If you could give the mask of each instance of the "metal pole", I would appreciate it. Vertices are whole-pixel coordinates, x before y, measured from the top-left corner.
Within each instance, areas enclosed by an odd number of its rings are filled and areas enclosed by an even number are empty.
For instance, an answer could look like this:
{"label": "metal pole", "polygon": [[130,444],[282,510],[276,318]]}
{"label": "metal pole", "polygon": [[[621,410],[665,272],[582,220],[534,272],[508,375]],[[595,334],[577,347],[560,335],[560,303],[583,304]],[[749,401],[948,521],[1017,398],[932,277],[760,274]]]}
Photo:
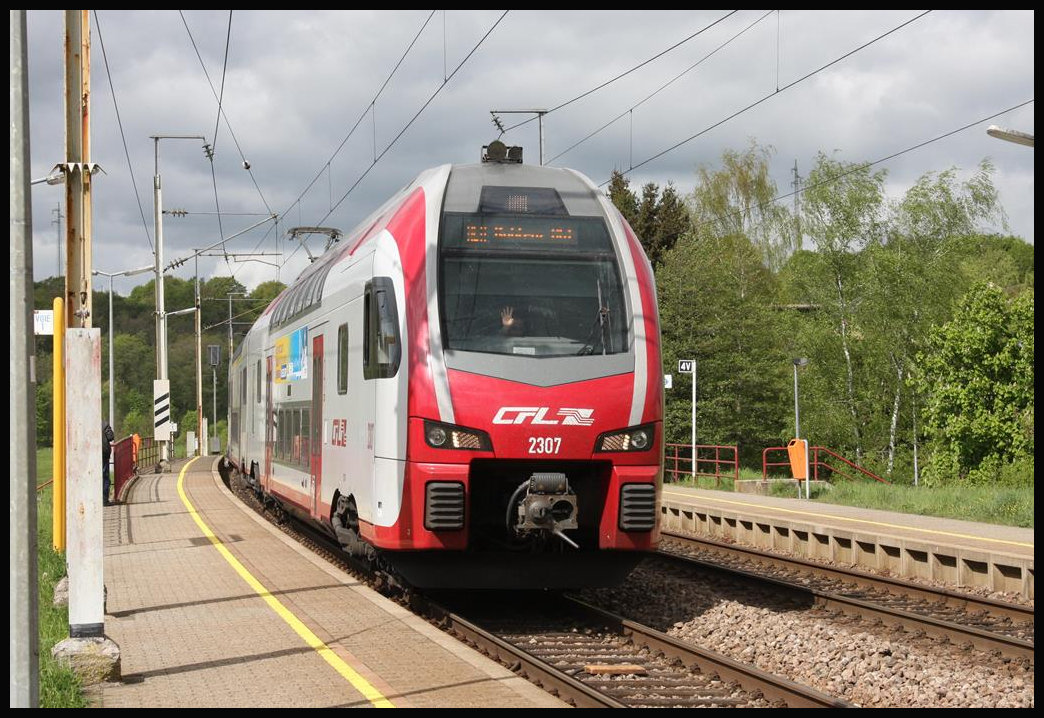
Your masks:
{"label": "metal pole", "polygon": [[[109,274],[109,289],[108,306],[109,312],[108,325],[108,371],[109,425],[115,433],[114,408],[114,365],[113,342],[113,301],[112,297],[113,289],[113,275]],[[110,452],[109,459],[109,476],[115,479],[114,467],[115,459],[115,452]]]}
{"label": "metal pole", "polygon": [[207,437],[202,435],[203,425],[201,363],[201,305],[198,272],[198,253],[196,257],[195,296],[195,345],[196,367],[197,429],[196,433],[197,439],[197,456],[205,455],[202,448]]}
{"label": "metal pole", "polygon": [[543,121],[544,112],[540,112],[538,115],[539,139],[539,155],[540,165],[543,166],[544,162],[544,144]]}
{"label": "metal pole", "polygon": [[538,118],[539,154],[539,160],[541,167],[544,163],[543,117],[549,111],[545,109],[532,109],[510,110],[496,110],[494,109],[490,111],[492,115],[516,113],[536,114]]}
{"label": "metal pole", "polygon": [[[798,386],[797,369],[798,365],[795,361],[793,365],[794,391],[795,428],[795,439],[800,441],[800,424],[799,415],[798,392]],[[808,480],[807,457],[807,443],[805,448],[806,458],[806,481]],[[798,482],[798,498],[801,498],[801,493],[800,482]]]}
{"label": "metal pole", "polygon": [[[798,395],[798,385],[797,370],[799,365],[803,366],[808,363],[807,360],[803,359],[793,361],[794,383],[795,421],[795,439],[803,442],[804,446],[806,478],[805,479],[805,499],[811,499],[811,482],[810,467],[809,444],[807,439],[802,440],[800,436],[799,402]],[[800,498],[800,482],[798,485],[798,498]]]}
{"label": "metal pole", "polygon": [[32,221],[29,166],[28,87],[26,34],[26,10],[10,10],[10,142],[10,222],[11,240],[9,244],[11,318],[9,328],[9,356],[11,391],[9,426],[12,433],[9,478],[9,582],[10,616],[9,629],[10,707],[37,708],[39,703],[39,652],[37,544],[35,380],[31,369],[33,361]]}
{"label": "metal pole", "polygon": [[53,357],[53,408],[52,412],[53,434],[52,476],[53,482],[52,511],[52,545],[55,551],[64,552],[66,545],[65,506],[66,497],[65,430],[65,403],[64,336],[66,327],[64,316],[64,300],[60,297],[55,297],[53,301],[54,320]]}
{"label": "metal pole", "polygon": [[[216,366],[212,368],[212,393],[213,409],[212,413],[213,421],[213,425],[212,432],[215,437],[217,436],[216,427],[217,418],[216,417]],[[208,453],[209,451],[209,445],[208,447]]]}
{"label": "metal pole", "polygon": [[[231,367],[233,347],[232,301],[232,293],[227,293],[229,312],[229,320],[228,337],[229,349],[228,354],[229,370],[227,378],[227,386],[231,388]],[[227,431],[231,432],[231,400],[228,400],[226,410],[226,423]],[[230,442],[231,436],[229,432],[228,437]]]}
{"label": "metal pole", "polygon": [[[228,354],[229,370],[229,386],[231,386],[231,365],[233,354],[233,329],[232,298],[233,295],[240,295],[246,297],[246,292],[228,292],[227,295],[229,308],[228,321],[229,328],[228,331],[228,338],[229,350]],[[226,419],[227,423],[227,429],[230,430],[231,424],[231,402],[228,402]]]}
{"label": "metal pole", "polygon": [[[160,137],[153,137],[155,152],[154,200],[154,216],[156,240],[155,265],[156,327],[156,344],[157,350],[156,357],[157,365],[156,370],[157,380],[163,380],[167,378],[166,344],[166,324],[163,277],[163,246],[161,177],[159,173],[158,162],[158,149]],[[161,440],[159,462],[162,467],[168,460],[167,441]]]}
{"label": "metal pole", "polygon": [[235,293],[227,293],[228,303],[228,324],[229,326],[228,331],[229,353],[228,352],[229,361],[231,362],[233,347],[233,336],[232,313],[232,295]]}
{"label": "metal pole", "polygon": [[693,362],[692,385],[691,418],[691,432],[692,454],[692,477],[695,483],[697,468],[696,428],[696,400],[697,368],[696,361],[694,358]]}
{"label": "metal pole", "polygon": [[[157,379],[164,380],[168,378],[167,345],[167,328],[164,297],[163,272],[163,243],[161,179],[158,162],[159,139],[200,139],[206,141],[204,136],[173,135],[154,135],[155,159],[154,192],[156,247],[156,263],[155,267],[156,281],[157,331]],[[168,462],[169,450],[168,441],[160,440],[160,464]],[[173,402],[171,402],[171,413],[173,416]]]}
{"label": "metal pole", "polygon": [[63,242],[62,235],[62,226],[61,221],[62,217],[60,203],[55,210],[52,210],[52,213],[57,213],[57,218],[51,222],[57,226],[57,255],[58,263],[57,276],[62,277],[62,246]]}
{"label": "metal pole", "polygon": [[800,439],[800,425],[799,416],[798,391],[797,364],[793,364],[794,397],[795,425],[795,438]]}
{"label": "metal pole", "polygon": [[109,424],[116,432],[116,414],[113,408],[115,405],[114,393],[115,393],[113,377],[113,277],[110,273],[109,280]]}
{"label": "metal pole", "polygon": [[916,397],[914,395],[912,403],[913,407],[913,482],[915,487],[919,486],[918,446],[916,422],[917,418]]}
{"label": "metal pole", "polygon": [[109,355],[109,371],[108,375],[109,385],[109,423],[115,432],[114,409],[115,405],[114,384],[114,345],[113,280],[114,276],[130,276],[151,270],[153,268],[147,266],[136,269],[110,273],[100,270],[92,270],[92,274],[107,276],[109,280],[109,295],[108,299],[109,319],[108,341]]}

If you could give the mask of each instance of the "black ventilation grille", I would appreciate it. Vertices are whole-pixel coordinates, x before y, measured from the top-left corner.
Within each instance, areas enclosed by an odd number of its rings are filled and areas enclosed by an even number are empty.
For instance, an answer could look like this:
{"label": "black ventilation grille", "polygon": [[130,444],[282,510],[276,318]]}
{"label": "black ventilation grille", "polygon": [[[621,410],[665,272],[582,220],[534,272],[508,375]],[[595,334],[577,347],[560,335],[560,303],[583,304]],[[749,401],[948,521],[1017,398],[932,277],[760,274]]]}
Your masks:
{"label": "black ventilation grille", "polygon": [[655,527],[656,517],[656,500],[655,484],[625,484],[621,487],[619,518],[619,527],[625,531],[650,531]]}
{"label": "black ventilation grille", "polygon": [[463,528],[465,523],[465,491],[464,484],[459,482],[430,482],[426,484],[424,524],[425,528],[432,531],[449,530],[458,530]]}

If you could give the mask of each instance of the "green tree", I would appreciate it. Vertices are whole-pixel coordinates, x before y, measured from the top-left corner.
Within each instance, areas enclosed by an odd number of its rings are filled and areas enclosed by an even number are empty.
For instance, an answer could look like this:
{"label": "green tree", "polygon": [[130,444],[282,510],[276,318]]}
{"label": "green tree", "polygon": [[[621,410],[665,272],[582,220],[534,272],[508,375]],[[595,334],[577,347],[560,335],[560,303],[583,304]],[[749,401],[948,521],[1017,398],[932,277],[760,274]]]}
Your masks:
{"label": "green tree", "polygon": [[[780,346],[776,313],[770,308],[775,294],[775,279],[762,262],[760,251],[743,235],[694,237],[690,233],[668,252],[657,278],[665,366],[675,367],[678,359],[695,359],[697,388],[696,434],[698,444],[738,444],[744,464],[759,464],[761,450],[775,442],[785,430],[788,365]],[[690,444],[691,384],[680,376],[666,400],[666,429],[668,442]]]}
{"label": "green tree", "polygon": [[53,446],[53,380],[49,378],[37,384],[36,389],[36,440],[38,446]]}
{"label": "green tree", "polygon": [[1034,245],[1030,244],[1018,237],[993,235],[973,235],[962,240],[955,249],[960,269],[969,285],[977,281],[991,281],[1011,295],[1034,287]]}
{"label": "green tree", "polygon": [[681,236],[689,230],[690,224],[688,211],[672,184],[668,183],[661,194],[657,183],[647,183],[643,188],[640,202],[629,187],[629,182],[620,172],[614,171],[607,194],[609,198],[620,211],[641,243],[655,271],[661,266],[664,254],[672,248]]}
{"label": "green tree", "polygon": [[[123,436],[136,432],[144,436],[152,436],[153,382],[155,375],[154,348],[151,343],[138,334],[117,333],[114,339],[114,354],[115,418],[116,424],[114,428],[118,435]],[[150,420],[148,427],[138,425],[130,426],[126,420],[129,414],[148,416]]]}
{"label": "green tree", "polygon": [[807,179],[802,218],[803,231],[815,245],[820,263],[817,282],[807,285],[810,301],[823,309],[814,315],[820,321],[827,322],[834,337],[822,332],[816,353],[829,354],[820,361],[813,355],[815,373],[831,370],[840,356],[844,378],[835,385],[849,417],[850,440],[845,443],[853,448],[857,464],[863,460],[865,424],[869,415],[867,408],[866,384],[859,379],[867,360],[862,351],[865,329],[859,325],[859,309],[865,294],[860,253],[864,248],[883,239],[884,172],[871,173],[868,166],[836,161],[820,152]]}
{"label": "green tree", "polygon": [[[665,366],[674,366],[678,359],[697,359],[697,443],[738,444],[745,463],[760,463],[760,451],[775,442],[784,430],[788,366],[781,347],[778,316],[773,307],[777,286],[760,244],[764,228],[751,219],[774,217],[773,210],[750,205],[775,194],[766,166],[767,154],[752,150],[742,160],[737,153],[725,151],[720,168],[701,167],[697,186],[688,201],[694,224],[665,255],[657,277]],[[686,379],[681,379],[667,397],[668,440],[688,444],[691,406]]]}
{"label": "green tree", "polygon": [[770,146],[761,147],[752,139],[748,149],[742,152],[727,149],[722,156],[722,167],[718,169],[702,166],[698,169],[696,186],[693,193],[692,221],[697,225],[702,236],[746,236],[759,250],[765,265],[774,270],[779,268],[794,246],[792,224],[787,210],[776,202],[777,190],[769,175],[769,160],[774,151]]}
{"label": "green tree", "polygon": [[201,324],[205,328],[219,325],[223,327],[227,325],[229,309],[229,293],[239,293],[246,294],[246,288],[238,281],[231,277],[216,276],[201,284],[200,292],[201,296],[202,318]]}
{"label": "green tree", "polygon": [[[926,483],[940,485],[954,481],[976,484],[995,482],[1004,464],[1032,459],[1034,450],[1034,308],[1032,291],[1024,292],[1013,299],[1006,299],[1000,288],[988,283],[976,283],[962,300],[952,320],[932,330],[929,335],[926,349],[918,355],[920,392],[925,396],[924,429],[934,451],[926,471]],[[1024,480],[1033,481],[1031,472]]]}
{"label": "green tree", "polygon": [[[862,260],[866,277],[860,322],[871,340],[867,342],[868,355],[874,358],[866,373],[873,385],[880,387],[874,400],[872,426],[876,428],[887,426],[887,475],[892,473],[901,429],[908,428],[907,437],[912,435],[912,424],[902,427],[900,422],[909,375],[913,369],[914,357],[930,327],[948,319],[954,305],[966,287],[955,268],[955,255],[982,221],[1002,218],[991,178],[992,166],[984,161],[967,181],[959,181],[956,169],[922,175],[894,206],[888,224],[887,241],[884,245],[872,244],[864,250]],[[883,446],[885,437],[879,434],[870,439],[870,446]]]}
{"label": "green tree", "polygon": [[621,213],[632,229],[638,224],[638,199],[629,186],[630,182],[619,170],[613,170],[607,191],[607,196],[613,204]]}
{"label": "green tree", "polygon": [[268,305],[282,292],[286,289],[287,285],[277,281],[268,281],[258,284],[256,288],[249,294],[249,299],[253,300],[252,304],[246,305],[247,308],[241,311],[243,318],[252,321],[256,320]]}

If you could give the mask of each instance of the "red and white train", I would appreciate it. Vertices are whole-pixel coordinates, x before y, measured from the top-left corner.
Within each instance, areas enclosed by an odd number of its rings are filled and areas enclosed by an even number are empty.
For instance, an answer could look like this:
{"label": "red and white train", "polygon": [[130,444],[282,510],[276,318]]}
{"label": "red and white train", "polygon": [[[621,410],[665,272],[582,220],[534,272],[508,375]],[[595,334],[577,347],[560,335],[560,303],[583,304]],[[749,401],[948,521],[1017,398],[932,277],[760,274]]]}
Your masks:
{"label": "red and white train", "polygon": [[335,242],[271,303],[240,344],[230,365],[230,439],[222,469],[240,471],[259,494],[337,537],[348,552],[374,560],[414,587],[558,589],[617,584],[658,541],[663,454],[663,380],[656,295],[651,265],[627,222],[590,180],[575,171],[521,164],[521,150],[495,142],[484,148],[481,163],[441,166],[425,171],[354,230]]}

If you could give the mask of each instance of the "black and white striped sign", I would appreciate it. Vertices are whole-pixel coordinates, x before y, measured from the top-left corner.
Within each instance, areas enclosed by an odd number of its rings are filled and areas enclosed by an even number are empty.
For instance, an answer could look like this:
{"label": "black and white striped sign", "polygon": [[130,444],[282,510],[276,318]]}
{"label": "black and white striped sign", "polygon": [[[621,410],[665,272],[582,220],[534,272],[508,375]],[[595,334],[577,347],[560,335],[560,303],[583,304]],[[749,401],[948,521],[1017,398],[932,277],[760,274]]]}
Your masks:
{"label": "black and white striped sign", "polygon": [[170,406],[170,387],[169,380],[154,380],[154,439],[159,440],[169,441],[171,437]]}

